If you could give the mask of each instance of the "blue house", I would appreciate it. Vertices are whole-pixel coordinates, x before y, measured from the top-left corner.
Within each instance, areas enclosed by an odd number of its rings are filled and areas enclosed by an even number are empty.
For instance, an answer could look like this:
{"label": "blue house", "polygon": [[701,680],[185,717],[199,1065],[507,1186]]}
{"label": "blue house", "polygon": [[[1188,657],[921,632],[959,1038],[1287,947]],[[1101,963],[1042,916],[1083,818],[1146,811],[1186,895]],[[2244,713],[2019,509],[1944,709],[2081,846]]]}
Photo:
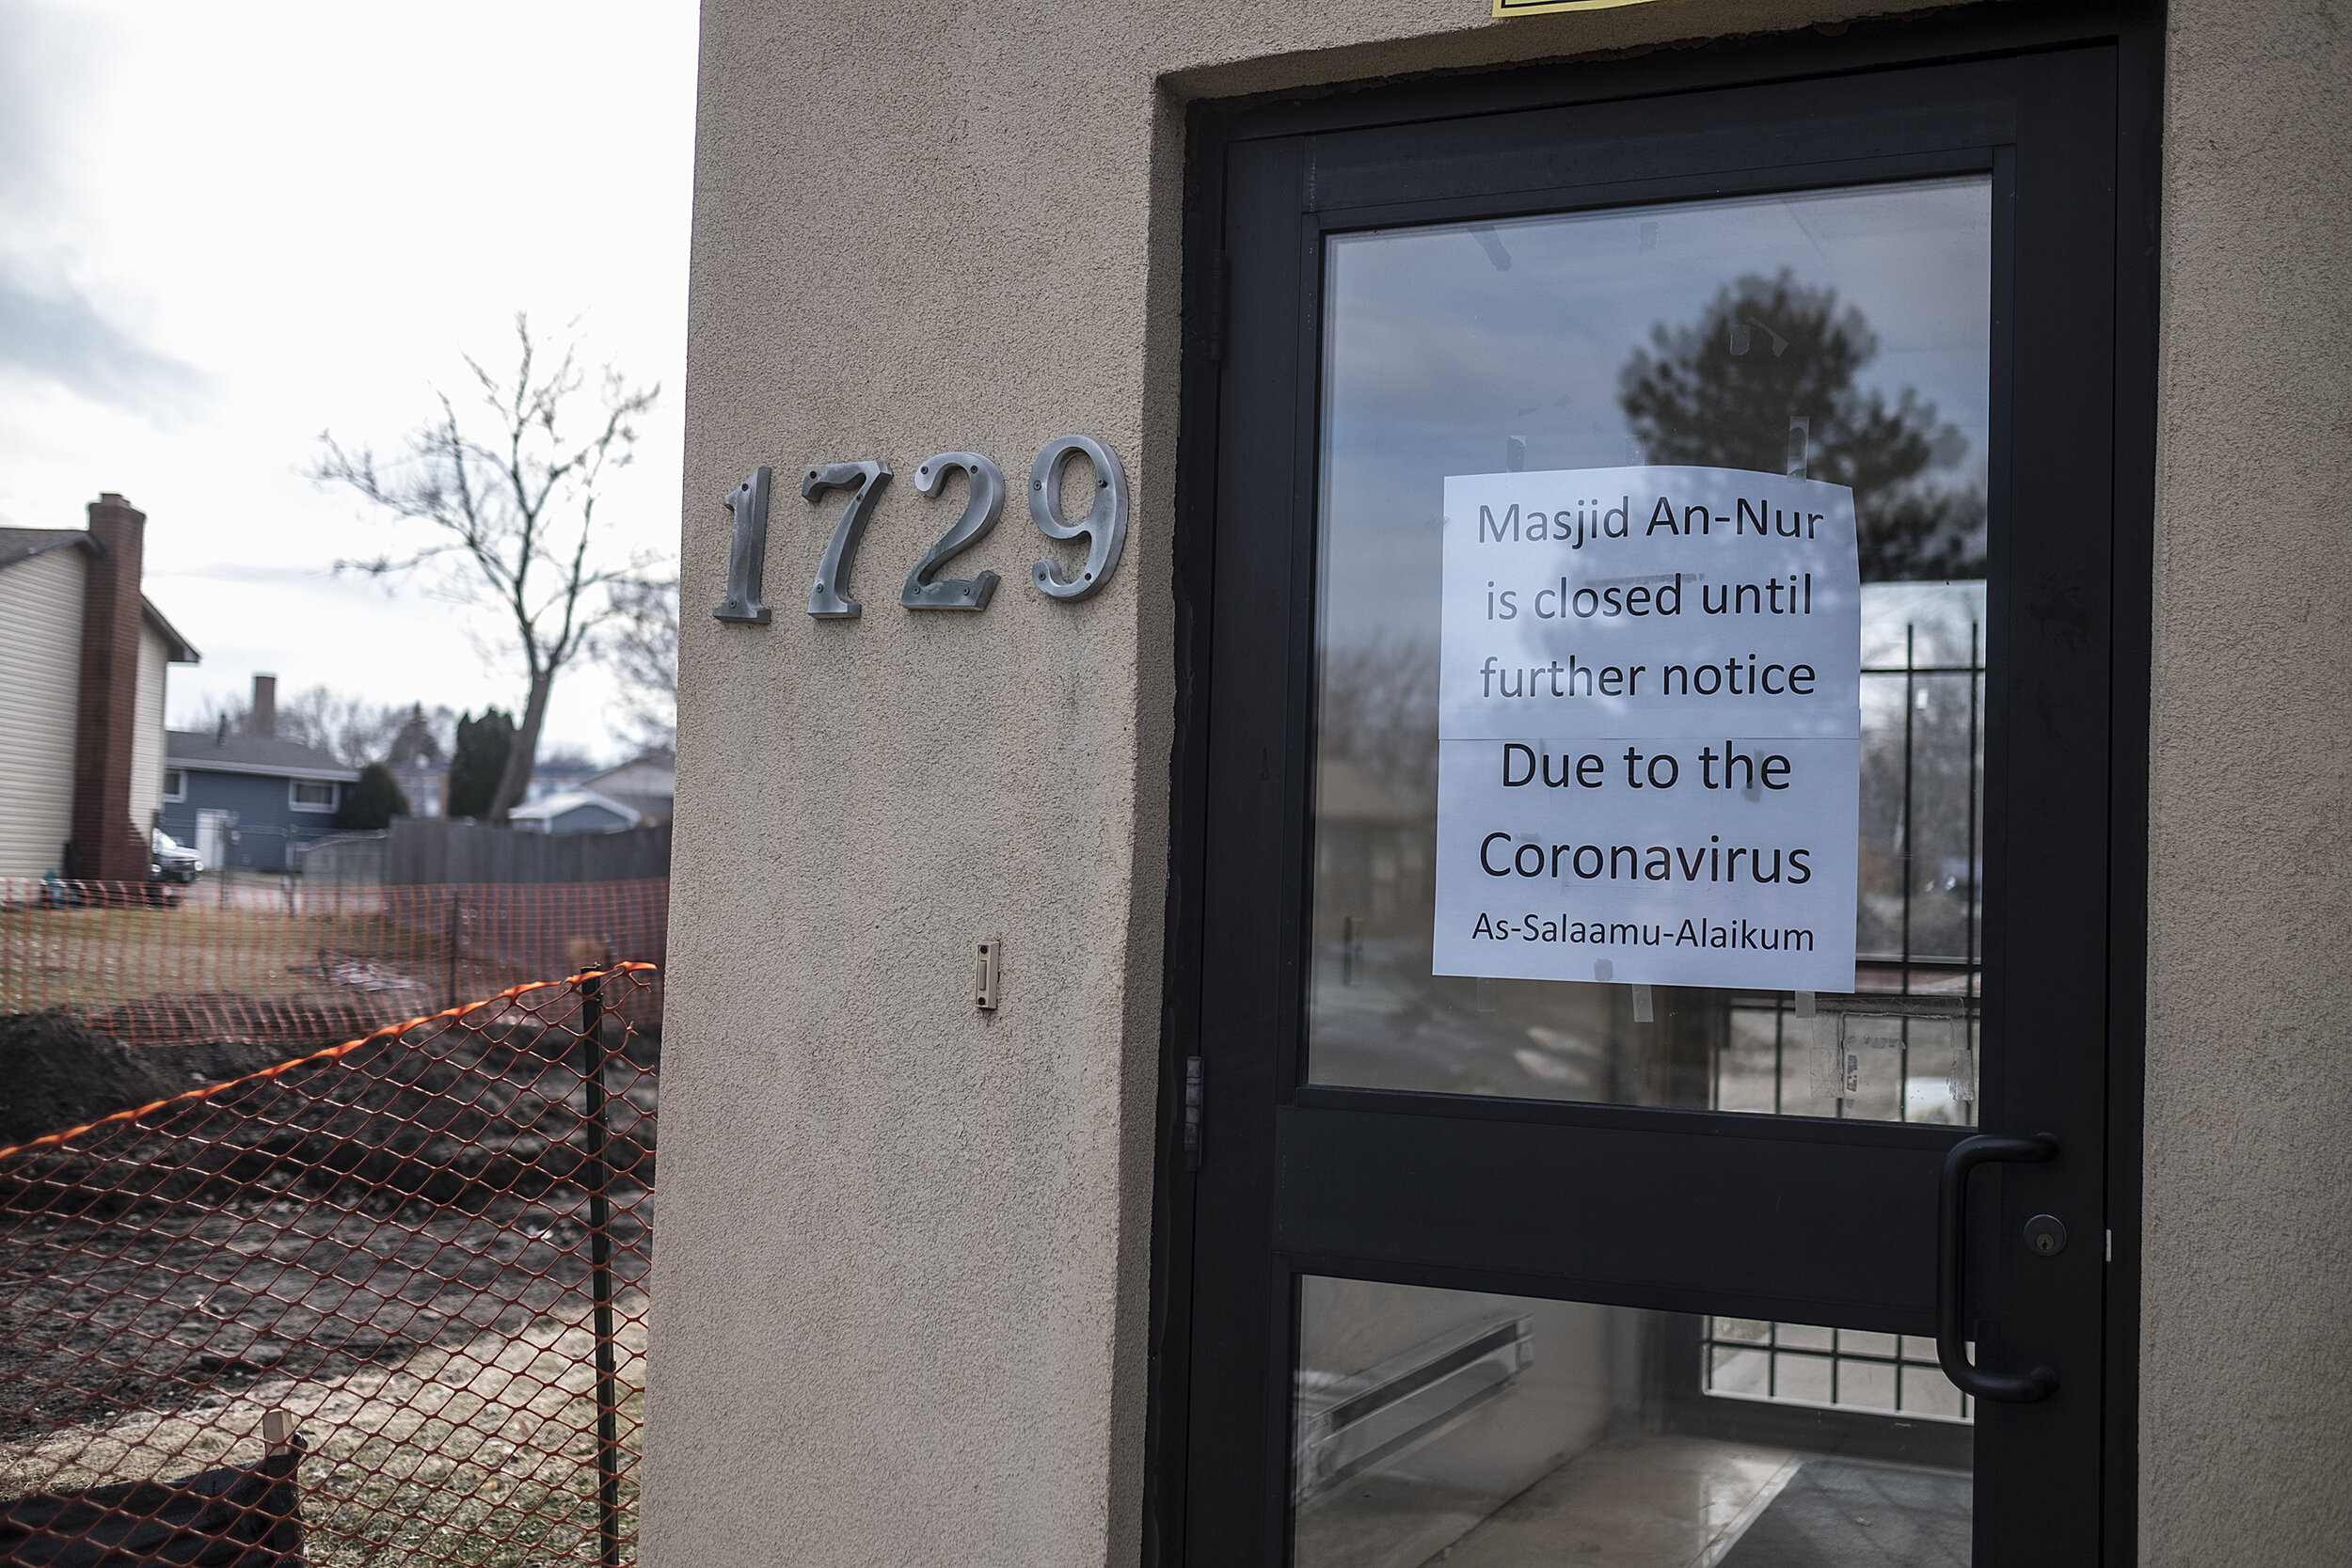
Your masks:
{"label": "blue house", "polygon": [[345,791],[359,776],[330,755],[296,742],[267,736],[229,734],[224,726],[219,731],[167,731],[161,825],[175,839],[196,848],[208,871],[224,868],[276,873],[298,868],[298,850],[330,833]]}

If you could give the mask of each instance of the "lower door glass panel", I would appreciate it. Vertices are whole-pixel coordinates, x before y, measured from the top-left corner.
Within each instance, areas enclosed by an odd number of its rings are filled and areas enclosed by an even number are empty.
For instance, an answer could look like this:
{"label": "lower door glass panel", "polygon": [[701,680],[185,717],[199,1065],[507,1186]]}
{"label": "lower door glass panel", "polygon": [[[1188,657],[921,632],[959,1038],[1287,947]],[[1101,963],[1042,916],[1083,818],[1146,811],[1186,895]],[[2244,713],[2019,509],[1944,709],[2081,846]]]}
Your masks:
{"label": "lower door glass panel", "polygon": [[1867,1565],[1964,1565],[1971,1560],[1971,1409],[1935,1365],[1931,1342],[1910,1337],[1312,1276],[1303,1277],[1292,1431],[1293,1561],[1302,1568],[1527,1568],[1556,1563],[1630,1568],[1857,1568]]}

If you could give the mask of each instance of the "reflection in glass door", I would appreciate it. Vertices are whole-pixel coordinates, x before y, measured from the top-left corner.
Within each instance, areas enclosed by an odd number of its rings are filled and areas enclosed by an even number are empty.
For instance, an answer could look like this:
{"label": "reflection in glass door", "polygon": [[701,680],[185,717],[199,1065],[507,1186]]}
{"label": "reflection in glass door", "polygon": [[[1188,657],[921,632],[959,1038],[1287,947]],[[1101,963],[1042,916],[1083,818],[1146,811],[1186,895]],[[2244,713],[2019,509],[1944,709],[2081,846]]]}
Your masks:
{"label": "reflection in glass door", "polygon": [[[1318,608],[1319,684],[1310,1079],[1322,1084],[1973,1126],[1976,1095],[1991,261],[1990,179],[1971,177],[1748,199],[1341,235],[1327,241]],[[1856,993],[1817,998],[1432,975],[1430,955],[1436,832],[1440,496],[1448,475],[1609,467],[1643,461],[1804,474],[1854,490],[1863,578],[1861,834]]]}
{"label": "reflection in glass door", "polygon": [[[1312,1085],[1968,1127],[1977,1123],[1992,246],[1990,178],[1972,176],[1720,201],[1334,235],[1325,248],[1315,806],[1307,1078]],[[1820,994],[1433,974],[1442,489],[1452,476],[1625,467],[1650,463],[1804,475],[1852,489],[1863,584],[1857,972],[1850,993]],[[1971,1409],[1921,1338],[1787,1323],[1492,1296],[1310,1275],[1300,1285],[1292,1487],[1294,1560],[1316,1568],[1588,1561],[1628,1565],[1967,1562]]]}
{"label": "reflection in glass door", "polygon": [[1971,1560],[1971,1451],[1959,1397],[1917,1339],[1309,1275],[1301,1283],[1301,1334],[1293,1425],[1294,1561],[1301,1568],[1518,1568],[1593,1562],[1617,1568],[1962,1568]]}

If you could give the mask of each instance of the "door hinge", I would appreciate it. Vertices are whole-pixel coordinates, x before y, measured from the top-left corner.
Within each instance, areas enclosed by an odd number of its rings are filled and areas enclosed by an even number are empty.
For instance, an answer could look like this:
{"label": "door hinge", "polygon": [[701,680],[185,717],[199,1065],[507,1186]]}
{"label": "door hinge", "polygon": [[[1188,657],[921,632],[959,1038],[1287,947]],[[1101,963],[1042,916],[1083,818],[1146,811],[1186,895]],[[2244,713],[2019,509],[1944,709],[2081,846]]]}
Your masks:
{"label": "door hinge", "polygon": [[1184,1087],[1183,1145],[1184,1163],[1186,1170],[1199,1170],[1201,1161],[1202,1136],[1202,1118],[1204,1104],[1204,1066],[1202,1057],[1196,1054],[1185,1058]]}

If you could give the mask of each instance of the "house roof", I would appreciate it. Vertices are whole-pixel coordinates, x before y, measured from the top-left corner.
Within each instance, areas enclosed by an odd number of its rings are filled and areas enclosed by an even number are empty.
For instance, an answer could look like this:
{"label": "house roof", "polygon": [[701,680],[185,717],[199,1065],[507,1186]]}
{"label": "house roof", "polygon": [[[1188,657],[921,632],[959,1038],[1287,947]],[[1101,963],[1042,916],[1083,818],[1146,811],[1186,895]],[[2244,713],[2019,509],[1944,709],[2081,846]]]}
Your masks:
{"label": "house roof", "polygon": [[620,816],[624,827],[637,827],[643,822],[643,814],[623,802],[586,789],[571,789],[549,795],[537,801],[514,808],[509,814],[509,820],[542,821],[551,826],[555,819],[584,807],[598,807]]}
{"label": "house roof", "polygon": [[217,731],[167,731],[167,765],[191,770],[239,773],[343,782],[356,782],[359,772],[344,766],[329,754],[294,741],[266,736],[233,735],[221,736]]}
{"label": "house roof", "polygon": [[675,781],[675,752],[663,746],[644,751],[628,761],[592,776],[591,782],[620,779],[625,776],[636,779]]}
{"label": "house roof", "polygon": [[657,821],[668,818],[674,811],[675,789],[675,755],[668,748],[657,748],[645,752],[625,763],[582,781],[580,787],[594,792],[606,799],[630,805],[644,820]]}
{"label": "house roof", "polygon": [[143,618],[157,630],[170,646],[167,662],[183,664],[200,663],[200,655],[152,603],[142,595]]}
{"label": "house roof", "polygon": [[58,547],[77,546],[93,558],[103,552],[103,546],[86,531],[32,529],[13,527],[0,527],[0,570]]}
{"label": "house roof", "polygon": [[[59,547],[75,546],[93,558],[103,553],[103,544],[83,530],[51,530],[0,527],[0,571]],[[141,595],[143,616],[169,644],[167,662],[185,664],[200,663],[200,654],[183,638],[151,600]]]}

